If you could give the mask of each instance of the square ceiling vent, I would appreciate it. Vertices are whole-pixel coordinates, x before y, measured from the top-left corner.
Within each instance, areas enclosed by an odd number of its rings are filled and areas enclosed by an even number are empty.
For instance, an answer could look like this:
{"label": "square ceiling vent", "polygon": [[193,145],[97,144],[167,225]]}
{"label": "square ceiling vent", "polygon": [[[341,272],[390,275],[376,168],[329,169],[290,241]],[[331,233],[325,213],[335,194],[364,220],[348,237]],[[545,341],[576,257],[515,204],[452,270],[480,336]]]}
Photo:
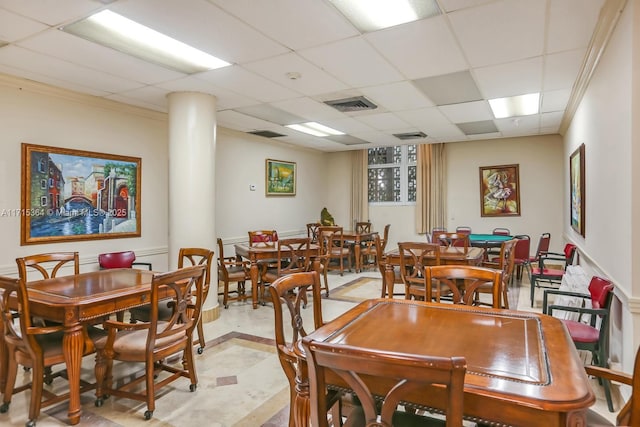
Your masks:
{"label": "square ceiling vent", "polygon": [[374,103],[362,96],[354,97],[341,99],[325,101],[323,102],[328,105],[342,112],[352,112],[370,110],[376,109],[378,107]]}
{"label": "square ceiling vent", "polygon": [[392,135],[401,140],[406,140],[423,139],[427,137],[427,134],[426,134],[422,132],[409,132],[407,133],[402,133],[394,134]]}
{"label": "square ceiling vent", "polygon": [[248,132],[248,133],[268,138],[274,138],[278,137],[287,136],[286,135],[267,130],[256,130],[258,131],[254,131]]}

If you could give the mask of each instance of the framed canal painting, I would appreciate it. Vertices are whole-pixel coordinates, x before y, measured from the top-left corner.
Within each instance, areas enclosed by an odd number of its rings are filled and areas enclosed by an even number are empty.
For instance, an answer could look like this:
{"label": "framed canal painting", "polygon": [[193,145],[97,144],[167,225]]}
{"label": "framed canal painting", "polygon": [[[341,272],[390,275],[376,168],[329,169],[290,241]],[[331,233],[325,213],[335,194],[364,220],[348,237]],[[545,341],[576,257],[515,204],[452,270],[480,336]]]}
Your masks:
{"label": "framed canal painting", "polygon": [[110,238],[139,237],[141,233],[140,189],[141,183],[141,159],[139,158],[22,143],[21,201],[21,245]]}
{"label": "framed canal painting", "polygon": [[518,163],[513,165],[488,166],[479,168],[480,176],[480,190],[481,212],[481,217],[500,216],[517,216],[521,215],[520,208],[519,167]]}
{"label": "framed canal painting", "polygon": [[581,144],[571,155],[569,160],[570,182],[570,222],[572,228],[583,236],[585,236],[585,145]]}
{"label": "framed canal painting", "polygon": [[278,160],[266,159],[266,176],[265,180],[266,196],[295,196],[296,192],[296,183],[297,179],[296,172],[296,163]]}

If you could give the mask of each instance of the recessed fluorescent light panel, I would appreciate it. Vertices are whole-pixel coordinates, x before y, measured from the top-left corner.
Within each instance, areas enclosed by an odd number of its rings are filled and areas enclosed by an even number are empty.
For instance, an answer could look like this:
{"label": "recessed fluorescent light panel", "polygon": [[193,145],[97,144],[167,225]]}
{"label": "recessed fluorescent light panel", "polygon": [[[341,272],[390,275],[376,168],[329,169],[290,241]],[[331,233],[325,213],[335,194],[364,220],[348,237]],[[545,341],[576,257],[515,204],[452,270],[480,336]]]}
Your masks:
{"label": "recessed fluorescent light panel", "polygon": [[323,125],[315,122],[307,122],[305,123],[286,125],[286,127],[293,129],[297,131],[320,137],[324,137],[332,135],[344,135],[344,133]]}
{"label": "recessed fluorescent light panel", "polygon": [[374,31],[442,14],[435,0],[330,0],[339,11],[355,26],[363,33]]}
{"label": "recessed fluorescent light panel", "polygon": [[533,93],[519,96],[491,99],[490,98],[489,102],[495,118],[505,118],[517,116],[522,116],[536,114],[539,112],[539,103],[540,93]]}
{"label": "recessed fluorescent light panel", "polygon": [[229,63],[215,57],[120,15],[108,10],[104,10],[85,19],[63,27],[64,31],[133,56],[189,74],[215,69],[230,65]]}

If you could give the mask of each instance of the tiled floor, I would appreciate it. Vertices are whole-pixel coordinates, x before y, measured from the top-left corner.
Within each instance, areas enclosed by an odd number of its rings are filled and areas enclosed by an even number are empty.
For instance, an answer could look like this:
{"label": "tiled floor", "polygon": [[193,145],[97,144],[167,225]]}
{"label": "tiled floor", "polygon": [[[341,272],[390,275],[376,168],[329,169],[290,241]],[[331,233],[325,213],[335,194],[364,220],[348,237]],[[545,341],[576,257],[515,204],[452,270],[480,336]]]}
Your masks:
{"label": "tiled floor", "polygon": [[[118,426],[147,426],[180,427],[184,426],[239,427],[278,427],[288,425],[288,384],[279,364],[273,343],[273,310],[269,305],[253,310],[249,303],[232,303],[228,309],[223,309],[219,320],[205,324],[206,348],[202,355],[196,355],[199,380],[198,389],[193,393],[189,392],[189,380],[181,379],[164,388],[156,403],[156,409],[151,420],[146,421],[142,418],[147,405],[132,400],[108,398],[102,407],[95,407],[92,392],[82,396],[83,412],[79,426],[113,427]],[[378,272],[366,272],[360,274],[346,273],[341,277],[336,273],[330,274],[331,295],[329,299],[323,298],[323,318],[330,320],[354,305],[360,300],[380,296],[381,284]],[[23,426],[26,421],[29,392],[14,396],[9,412],[0,416],[0,426]],[[43,409],[37,423],[38,426],[64,426],[66,417],[66,403]],[[529,286],[526,280],[510,289],[510,305],[519,309],[540,311],[529,307]],[[82,376],[89,380],[93,379],[93,357],[86,357]],[[601,395],[596,407],[613,420],[615,415],[608,412]],[[311,324],[311,310],[305,310],[305,324]],[[54,387],[66,386],[64,380],[54,380]],[[29,374],[22,371],[18,374],[28,380]]]}

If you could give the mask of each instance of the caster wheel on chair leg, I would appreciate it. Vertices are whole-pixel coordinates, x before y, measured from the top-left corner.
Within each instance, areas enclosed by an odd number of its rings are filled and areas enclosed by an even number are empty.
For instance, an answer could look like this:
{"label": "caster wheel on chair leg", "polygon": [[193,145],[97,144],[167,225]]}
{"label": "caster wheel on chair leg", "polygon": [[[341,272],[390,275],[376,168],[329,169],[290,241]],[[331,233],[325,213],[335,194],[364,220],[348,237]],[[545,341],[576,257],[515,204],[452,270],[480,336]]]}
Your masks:
{"label": "caster wheel on chair leg", "polygon": [[197,384],[191,384],[189,388],[191,392],[194,392],[197,388]]}
{"label": "caster wheel on chair leg", "polygon": [[6,413],[9,409],[9,403],[3,403],[0,407],[0,413]]}
{"label": "caster wheel on chair leg", "polygon": [[153,411],[146,410],[144,414],[144,418],[145,420],[149,420],[152,416],[153,415]]}
{"label": "caster wheel on chair leg", "polygon": [[198,347],[197,352],[198,354],[202,354],[204,350],[204,348],[202,347]]}
{"label": "caster wheel on chair leg", "polygon": [[103,402],[104,402],[102,398],[99,398],[95,400],[94,405],[97,407],[101,407],[103,406]]}
{"label": "caster wheel on chair leg", "polygon": [[36,425],[36,424],[35,420],[29,420],[25,425],[25,427],[35,427]]}

